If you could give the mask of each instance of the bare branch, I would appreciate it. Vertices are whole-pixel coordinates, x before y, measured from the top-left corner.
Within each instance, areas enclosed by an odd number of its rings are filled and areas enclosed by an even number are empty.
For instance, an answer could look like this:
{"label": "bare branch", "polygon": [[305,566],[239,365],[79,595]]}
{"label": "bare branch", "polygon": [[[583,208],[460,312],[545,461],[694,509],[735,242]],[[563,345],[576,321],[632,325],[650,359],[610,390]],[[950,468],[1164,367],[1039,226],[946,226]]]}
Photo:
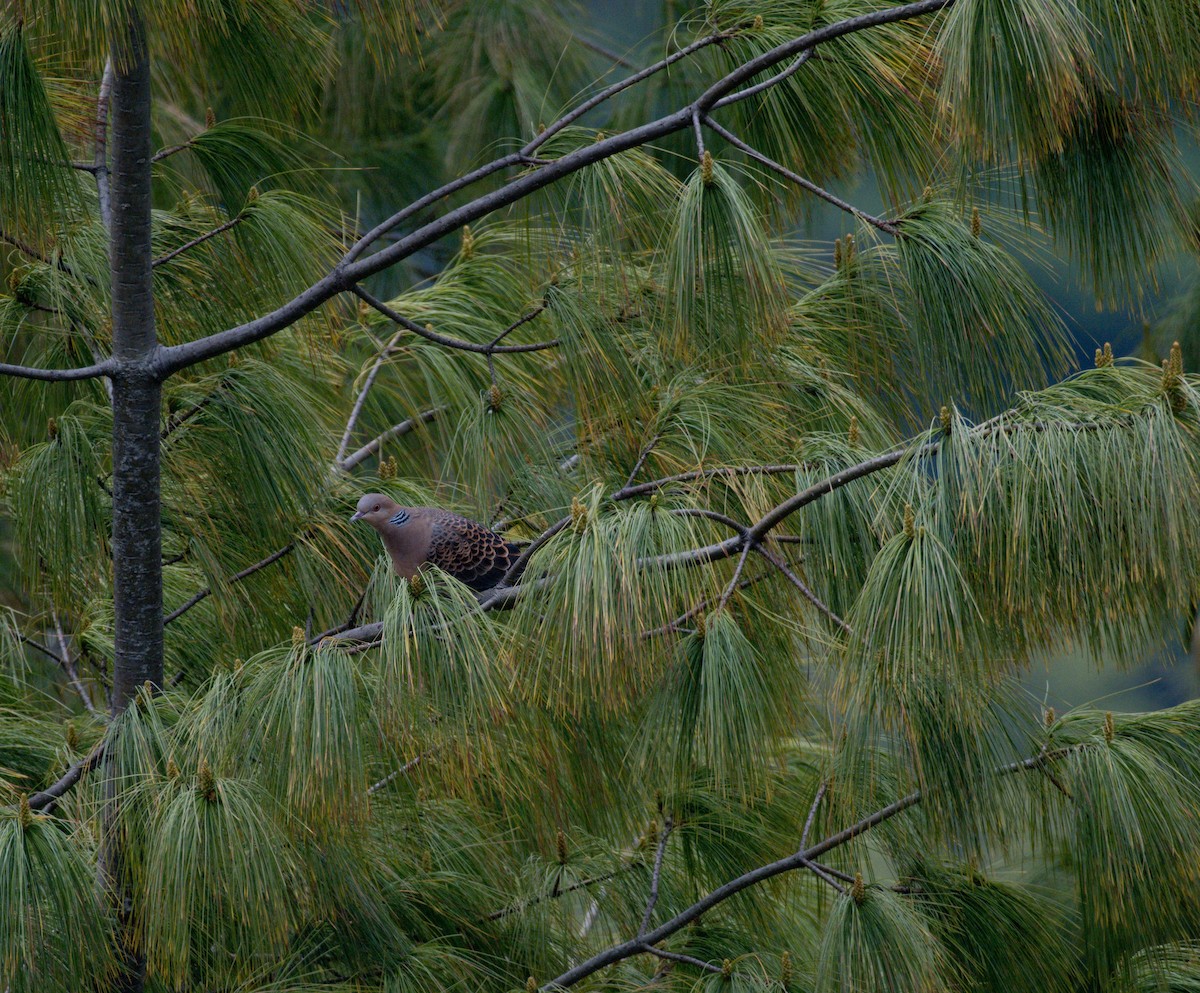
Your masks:
{"label": "bare branch", "polygon": [[[807,849],[758,867],[718,887],[649,933],[616,945],[574,966],[541,987],[543,991],[565,989],[605,967],[624,960],[669,937],[714,907],[740,892],[781,874],[803,868],[812,870],[810,863],[824,853],[839,847],[921,802],[926,794],[918,790],[899,799],[826,838]],[[1056,752],[1041,752],[1036,756],[1011,763],[995,770],[994,775],[1003,775],[1037,768],[1044,763],[1067,754],[1071,749],[1063,749]]]}
{"label": "bare branch", "polygon": [[114,77],[113,59],[109,58],[105,64],[98,92],[96,119],[94,133],[94,150],[93,161],[89,171],[93,174],[97,187],[99,208],[102,222],[106,230],[111,228],[111,201],[109,189],[109,171],[107,161],[107,136],[111,94]]}
{"label": "bare branch", "polygon": [[383,432],[371,441],[338,463],[337,468],[347,472],[378,451],[383,444],[394,438],[400,437],[412,431],[418,424],[427,423],[435,419],[438,414],[442,412],[445,408],[435,408],[422,412],[395,425]]}
{"label": "bare branch", "polygon": [[163,148],[153,154],[151,158],[151,163],[156,163],[166,158],[185,150],[191,146],[192,141],[190,140],[179,144]]}
{"label": "bare branch", "polygon": [[640,951],[668,961],[691,965],[702,970],[719,974],[723,972],[722,967],[713,964],[688,955],[659,948],[646,944],[640,947]]}
{"label": "bare branch", "polygon": [[[476,343],[439,334],[401,315],[366,291],[361,286],[355,285],[350,289],[368,304],[402,327],[432,342],[454,349],[489,355],[501,353],[520,353],[544,350],[560,345],[559,339],[520,345],[501,345],[496,343],[507,331],[490,344]],[[524,323],[524,319],[516,323],[514,327]]]}
{"label": "bare branch", "polygon": [[369,392],[386,358],[391,354],[396,343],[403,331],[397,331],[377,356],[359,393],[349,418],[334,460],[336,465],[340,466],[344,457],[354,430]]}
{"label": "bare branch", "polygon": [[716,607],[718,611],[725,607],[732,595],[739,586],[739,581],[749,554],[753,546],[747,543],[743,548],[732,577],[720,596]]}
{"label": "bare branch", "polygon": [[583,47],[595,52],[616,65],[626,69],[634,69],[634,64],[629,60],[594,41],[580,35],[576,34],[575,41]]}
{"label": "bare branch", "polygon": [[662,866],[666,846],[673,827],[673,822],[670,817],[666,817],[656,851],[651,880],[650,892],[641,923],[638,930],[638,937],[645,935],[649,927],[654,909],[658,899]]}
{"label": "bare branch", "polygon": [[[290,553],[295,549],[297,542],[293,541],[272,553],[265,558],[242,570],[229,579],[230,585],[240,582],[255,573],[281,559]],[[170,623],[212,594],[211,587],[204,587],[173,611],[164,617],[164,626]]]}
{"label": "bare branch", "polygon": [[[641,451],[627,479],[623,489],[628,489],[633,480],[641,469],[655,446],[662,436],[662,432],[658,432],[654,436]],[[609,499],[616,499],[616,497],[612,497]]]}
{"label": "bare branch", "polygon": [[802,851],[806,846],[808,837],[815,819],[816,814],[821,802],[826,794],[828,787],[828,780],[824,780],[821,784],[816,794],[806,819],[802,832],[798,848]]}
{"label": "bare branch", "polygon": [[156,267],[170,261],[183,253],[196,246],[231,229],[246,219],[247,214],[244,210],[230,220],[170,251],[152,260],[152,267]]}
{"label": "bare branch", "polygon": [[755,550],[769,561],[799,590],[802,595],[830,620],[839,627],[849,636],[853,633],[849,625],[818,598],[812,590],[793,572],[782,558],[760,545],[756,545]]}
{"label": "bare branch", "polygon": [[646,68],[606,88],[584,102],[553,124],[540,134],[521,151],[526,155],[531,155],[553,136],[597,106],[626,89],[654,75],[680,60],[702,49],[731,37],[733,33],[717,33],[700,39]]}
{"label": "bare branch", "polygon": [[64,672],[89,713],[97,717],[101,716],[93,704],[89,694],[80,680],[70,653],[69,647],[56,611],[52,610],[51,614],[61,654],[60,661]]}
{"label": "bare branch", "polygon": [[609,500],[618,501],[653,492],[674,483],[725,476],[734,476],[758,474],[779,474],[796,472],[801,466],[794,464],[782,464],[736,467],[723,467],[688,472],[667,477],[634,486],[628,485],[610,495]]}
{"label": "bare branch", "polygon": [[895,237],[899,231],[898,225],[874,216],[856,207],[764,155],[706,116],[703,121],[708,127],[751,158],[799,186],[838,208]]}
{"label": "bare branch", "polygon": [[712,109],[718,109],[749,98],[777,85],[796,73],[814,54],[815,49],[811,48],[800,53],[790,66],[769,78],[755,85],[728,95],[714,103]]}
{"label": "bare branch", "polygon": [[112,375],[115,369],[115,363],[110,357],[92,365],[75,369],[45,369],[0,363],[0,375],[54,382],[75,381],[95,378]]}
{"label": "bare branch", "polygon": [[72,764],[60,779],[45,790],[31,795],[28,800],[30,808],[34,810],[43,810],[59,799],[80,780],[83,774],[95,768],[102,758],[105,750],[105,744],[102,740],[87,757]]}
{"label": "bare branch", "polygon": [[[955,0],[920,0],[824,25],[767,51],[736,68],[711,85],[694,102],[663,117],[574,150],[530,172],[523,173],[492,192],[480,196],[423,225],[371,256],[358,258],[369,243],[413,211],[502,168],[527,161],[530,145],[522,153],[503,157],[429,195],[383,223],[358,242],[328,274],[276,310],[244,324],[191,341],[159,350],[159,374],[163,377],[181,369],[267,337],[292,324],[342,292],[352,289],[358,282],[393,265],[447,235],[596,162],[689,127],[695,115],[707,115],[715,103],[757,75],[817,45],[871,27],[919,17],[950,6]],[[587,101],[551,127],[560,129],[581,113]],[[550,128],[531,145],[545,140]]]}
{"label": "bare branch", "polygon": [[381,790],[396,779],[405,775],[418,765],[428,753],[424,753],[415,757],[400,767],[370,786],[367,791],[369,796]]}

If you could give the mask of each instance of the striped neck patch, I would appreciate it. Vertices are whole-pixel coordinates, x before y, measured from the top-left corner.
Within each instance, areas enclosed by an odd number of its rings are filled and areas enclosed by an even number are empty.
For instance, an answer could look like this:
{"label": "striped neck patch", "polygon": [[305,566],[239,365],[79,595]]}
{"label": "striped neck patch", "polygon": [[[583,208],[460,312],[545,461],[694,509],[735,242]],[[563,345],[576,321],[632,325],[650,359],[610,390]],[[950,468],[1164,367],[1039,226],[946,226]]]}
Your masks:
{"label": "striped neck patch", "polygon": [[410,517],[409,513],[403,509],[399,509],[388,521],[389,524],[396,526],[400,526],[406,523]]}

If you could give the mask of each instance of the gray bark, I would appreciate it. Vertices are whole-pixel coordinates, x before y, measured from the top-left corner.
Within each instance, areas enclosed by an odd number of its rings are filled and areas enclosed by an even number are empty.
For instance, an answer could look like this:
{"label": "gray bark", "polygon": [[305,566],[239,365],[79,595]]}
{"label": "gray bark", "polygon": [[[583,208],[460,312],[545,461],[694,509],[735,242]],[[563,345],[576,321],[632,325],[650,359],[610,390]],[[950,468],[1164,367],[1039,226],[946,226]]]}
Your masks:
{"label": "gray bark", "polygon": [[[112,712],[115,717],[130,705],[145,682],[159,688],[163,678],[163,631],[160,502],[160,437],[161,377],[156,364],[158,349],[154,317],[151,238],[151,88],[149,59],[143,24],[135,7],[125,36],[113,49],[110,260],[113,332],[113,529],[115,648]],[[119,801],[118,771],[106,761],[105,803],[103,811],[99,879],[113,905],[117,920],[120,969],[110,988],[121,993],[142,993],[145,979],[146,956],[135,938],[136,908],[124,865],[125,853],[115,824]]]}

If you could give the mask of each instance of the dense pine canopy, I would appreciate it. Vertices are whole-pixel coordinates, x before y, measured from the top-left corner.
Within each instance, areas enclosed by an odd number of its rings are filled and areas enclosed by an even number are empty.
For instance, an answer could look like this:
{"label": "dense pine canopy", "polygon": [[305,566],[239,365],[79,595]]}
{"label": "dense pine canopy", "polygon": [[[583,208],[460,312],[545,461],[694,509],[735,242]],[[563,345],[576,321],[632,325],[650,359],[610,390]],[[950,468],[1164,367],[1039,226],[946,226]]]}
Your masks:
{"label": "dense pine canopy", "polygon": [[[0,13],[0,990],[500,992],[519,989],[1118,993],[1200,987],[1200,711],[1194,702],[1147,714],[1047,710],[1021,686],[1030,661],[1070,648],[1105,666],[1129,666],[1189,635],[1200,594],[1200,380],[1184,367],[1200,341],[1186,308],[1154,361],[1100,352],[1084,371],[1060,311],[1030,275],[1049,253],[1074,262],[1100,305],[1140,300],[1166,260],[1200,250],[1194,184],[1179,155],[1199,121],[1200,7],[1192,0],[774,0],[653,4],[655,31],[632,47],[552,0],[16,0]],[[398,580],[372,531],[347,520],[361,494],[375,491],[483,521],[525,549],[496,589],[478,594],[434,569]],[[845,236],[817,245],[795,234],[815,208],[843,214]],[[886,205],[874,214],[831,188]]]}

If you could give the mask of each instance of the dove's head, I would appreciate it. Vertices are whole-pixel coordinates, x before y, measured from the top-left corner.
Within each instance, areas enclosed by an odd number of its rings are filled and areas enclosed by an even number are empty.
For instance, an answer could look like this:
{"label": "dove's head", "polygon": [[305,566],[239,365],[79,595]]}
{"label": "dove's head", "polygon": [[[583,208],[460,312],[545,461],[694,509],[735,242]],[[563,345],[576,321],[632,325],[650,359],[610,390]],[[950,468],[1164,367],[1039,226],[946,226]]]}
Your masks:
{"label": "dove's head", "polygon": [[351,522],[364,520],[377,529],[384,525],[397,512],[397,504],[390,498],[385,495],[377,493],[370,493],[363,496],[359,501],[355,513],[350,517]]}

